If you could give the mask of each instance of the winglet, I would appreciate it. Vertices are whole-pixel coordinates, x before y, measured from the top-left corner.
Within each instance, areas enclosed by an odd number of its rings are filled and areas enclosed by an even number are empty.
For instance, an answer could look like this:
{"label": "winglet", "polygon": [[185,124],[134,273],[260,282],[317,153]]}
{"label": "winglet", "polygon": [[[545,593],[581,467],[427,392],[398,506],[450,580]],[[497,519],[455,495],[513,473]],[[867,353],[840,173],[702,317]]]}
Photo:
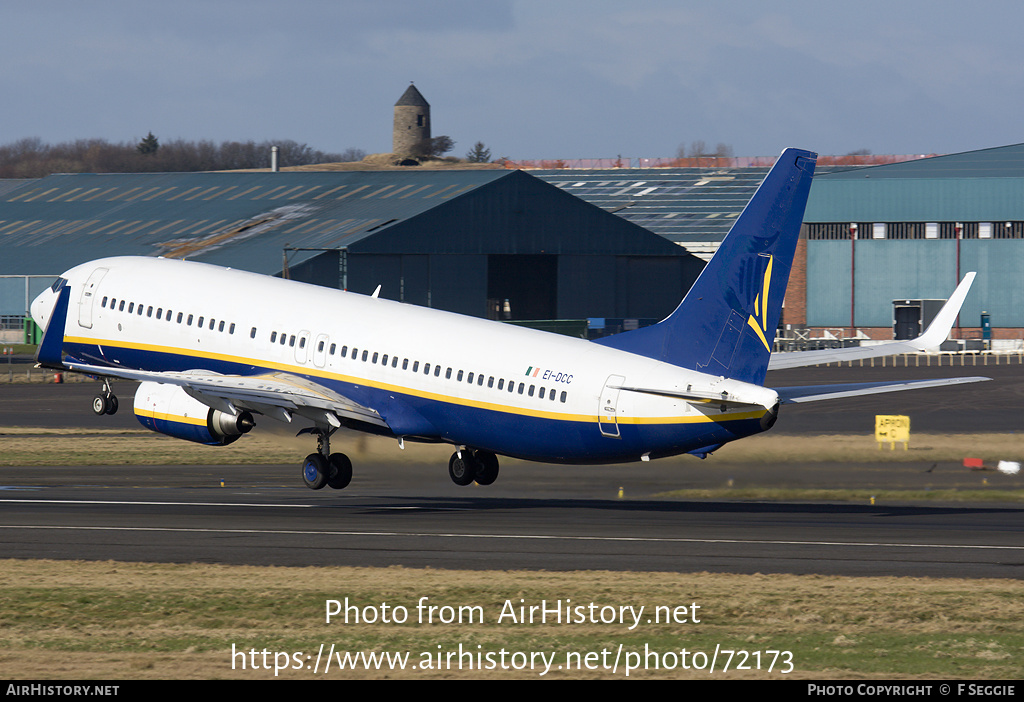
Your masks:
{"label": "winglet", "polygon": [[69,285],[64,285],[59,293],[42,339],[37,350],[36,361],[40,366],[54,368],[64,368],[62,354],[64,334],[71,289]]}
{"label": "winglet", "polygon": [[968,272],[956,289],[934,318],[923,334],[908,342],[922,350],[927,350],[938,346],[946,340],[975,278],[976,272]]}

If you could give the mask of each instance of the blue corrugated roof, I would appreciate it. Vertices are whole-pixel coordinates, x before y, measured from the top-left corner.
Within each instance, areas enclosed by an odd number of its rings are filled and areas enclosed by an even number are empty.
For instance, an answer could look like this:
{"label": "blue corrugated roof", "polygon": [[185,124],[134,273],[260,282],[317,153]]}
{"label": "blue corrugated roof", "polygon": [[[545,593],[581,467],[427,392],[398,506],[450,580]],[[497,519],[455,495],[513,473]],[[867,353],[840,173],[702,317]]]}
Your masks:
{"label": "blue corrugated roof", "polygon": [[284,245],[318,248],[342,248],[472,190],[509,176],[509,170],[439,171],[134,174],[81,174],[59,175],[21,183],[0,196],[0,245],[11,254],[4,259],[17,262],[17,273],[53,272],[55,256],[64,262],[86,260],[112,254],[163,255],[221,262],[261,272],[276,272]]}

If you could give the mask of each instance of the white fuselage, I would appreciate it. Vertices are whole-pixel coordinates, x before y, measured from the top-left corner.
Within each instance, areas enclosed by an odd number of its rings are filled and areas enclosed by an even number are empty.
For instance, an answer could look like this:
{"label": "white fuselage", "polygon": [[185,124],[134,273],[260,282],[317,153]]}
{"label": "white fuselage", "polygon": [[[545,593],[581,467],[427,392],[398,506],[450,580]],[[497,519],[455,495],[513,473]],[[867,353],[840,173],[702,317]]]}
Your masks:
{"label": "white fuselage", "polygon": [[[63,274],[71,289],[64,335],[64,352],[90,363],[153,371],[201,370],[242,375],[281,373],[304,377],[380,412],[387,422],[390,404],[399,402],[423,416],[437,435],[416,431],[417,436],[534,459],[570,462],[627,461],[694,450],[757,432],[752,427],[778,401],[774,390],[701,373],[582,340],[396,302],[199,263],[147,257],[117,257],[83,264]],[[714,396],[723,392],[751,406],[743,409],[648,392],[636,392],[622,387]],[[54,304],[54,292],[46,291],[32,303],[32,316],[45,328]],[[392,424],[393,434],[405,434]]]}

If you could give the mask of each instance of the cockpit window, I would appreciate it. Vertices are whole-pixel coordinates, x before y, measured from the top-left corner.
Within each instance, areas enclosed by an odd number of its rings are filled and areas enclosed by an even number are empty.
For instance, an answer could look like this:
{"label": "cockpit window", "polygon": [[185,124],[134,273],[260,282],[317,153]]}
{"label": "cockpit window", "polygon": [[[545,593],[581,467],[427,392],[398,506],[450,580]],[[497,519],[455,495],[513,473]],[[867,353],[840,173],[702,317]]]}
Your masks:
{"label": "cockpit window", "polygon": [[58,277],[51,286],[50,291],[57,292],[67,284],[67,280],[62,277]]}

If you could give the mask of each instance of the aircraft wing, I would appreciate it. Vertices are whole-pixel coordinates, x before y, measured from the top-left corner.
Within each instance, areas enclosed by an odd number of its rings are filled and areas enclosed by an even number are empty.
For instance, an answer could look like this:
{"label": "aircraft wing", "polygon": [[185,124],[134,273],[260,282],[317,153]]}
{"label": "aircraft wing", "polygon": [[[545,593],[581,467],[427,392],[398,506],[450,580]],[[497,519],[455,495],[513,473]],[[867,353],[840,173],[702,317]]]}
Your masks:
{"label": "aircraft wing", "polygon": [[922,335],[910,340],[889,342],[870,346],[772,354],[767,370],[775,370],[876,357],[905,353],[918,353],[936,348],[946,339],[968,293],[976,274],[970,271],[964,278]]}
{"label": "aircraft wing", "polygon": [[289,422],[294,414],[324,425],[341,427],[340,418],[352,419],[384,427],[389,426],[376,410],[359,404],[321,385],[290,374],[278,373],[254,376],[221,375],[207,371],[153,372],[77,363],[67,359],[64,365],[71,370],[96,375],[177,385],[195,399],[210,407],[235,415],[237,409],[246,409]]}
{"label": "aircraft wing", "polygon": [[773,388],[778,394],[781,403],[787,404],[808,402],[852,397],[871,394],[885,393],[898,391],[987,381],[992,379],[985,377],[958,377],[953,378],[913,381],[888,381],[845,384],[835,384]]}

